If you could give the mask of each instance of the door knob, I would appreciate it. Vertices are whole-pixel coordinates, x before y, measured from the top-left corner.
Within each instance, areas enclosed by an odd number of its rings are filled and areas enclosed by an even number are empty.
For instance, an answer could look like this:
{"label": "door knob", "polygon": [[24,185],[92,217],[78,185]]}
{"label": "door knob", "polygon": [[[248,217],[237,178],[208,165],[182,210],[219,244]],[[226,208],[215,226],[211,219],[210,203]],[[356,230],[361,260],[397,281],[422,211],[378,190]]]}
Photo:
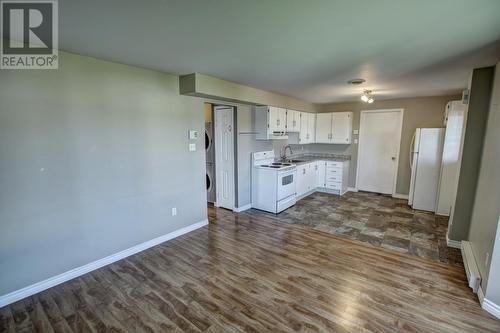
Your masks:
{"label": "door knob", "polygon": [[394,157],[390,158],[394,161],[396,158]]}

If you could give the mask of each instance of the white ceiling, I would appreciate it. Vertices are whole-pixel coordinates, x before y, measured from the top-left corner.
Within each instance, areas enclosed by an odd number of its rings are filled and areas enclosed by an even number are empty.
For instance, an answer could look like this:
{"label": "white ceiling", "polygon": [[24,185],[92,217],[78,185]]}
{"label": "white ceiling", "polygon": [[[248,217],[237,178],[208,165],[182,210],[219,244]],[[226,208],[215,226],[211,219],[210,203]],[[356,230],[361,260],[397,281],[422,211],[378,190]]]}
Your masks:
{"label": "white ceiling", "polygon": [[[357,100],[363,89],[373,89],[376,99],[449,94],[458,92],[465,87],[472,68],[495,64],[500,58],[500,0],[313,0],[177,0],[59,0],[60,49],[118,62],[179,74],[198,72],[258,88],[281,93],[317,103]],[[363,86],[353,87],[346,84],[349,79],[358,77],[368,80]]]}

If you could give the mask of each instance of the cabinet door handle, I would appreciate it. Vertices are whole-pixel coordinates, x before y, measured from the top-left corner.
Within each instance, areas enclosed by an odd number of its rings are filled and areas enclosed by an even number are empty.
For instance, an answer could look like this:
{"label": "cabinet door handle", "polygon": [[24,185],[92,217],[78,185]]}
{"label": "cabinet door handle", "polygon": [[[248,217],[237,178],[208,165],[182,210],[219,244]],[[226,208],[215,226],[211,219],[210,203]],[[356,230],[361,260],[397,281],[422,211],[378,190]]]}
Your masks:
{"label": "cabinet door handle", "polygon": [[304,175],[306,170],[304,169],[303,169],[303,173]]}
{"label": "cabinet door handle", "polygon": [[280,123],[280,120],[278,118],[277,120],[277,124],[279,127]]}

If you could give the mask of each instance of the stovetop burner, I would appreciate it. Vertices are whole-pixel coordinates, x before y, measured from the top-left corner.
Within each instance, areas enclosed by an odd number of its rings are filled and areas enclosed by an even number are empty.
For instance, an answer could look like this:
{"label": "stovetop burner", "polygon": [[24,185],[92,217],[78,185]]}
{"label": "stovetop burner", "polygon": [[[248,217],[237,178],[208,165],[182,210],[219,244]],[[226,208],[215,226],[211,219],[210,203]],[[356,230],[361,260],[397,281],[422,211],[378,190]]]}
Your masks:
{"label": "stovetop burner", "polygon": [[260,165],[260,167],[276,169],[285,169],[285,168],[294,166],[295,165],[291,163],[275,162],[271,162],[270,164],[266,164]]}

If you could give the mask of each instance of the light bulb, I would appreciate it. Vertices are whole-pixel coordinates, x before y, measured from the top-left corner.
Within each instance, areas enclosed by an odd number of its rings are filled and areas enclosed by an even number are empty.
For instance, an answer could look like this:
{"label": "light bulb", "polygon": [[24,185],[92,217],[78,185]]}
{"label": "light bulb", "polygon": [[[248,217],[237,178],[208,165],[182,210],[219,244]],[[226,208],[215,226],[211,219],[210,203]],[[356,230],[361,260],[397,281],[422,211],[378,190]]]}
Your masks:
{"label": "light bulb", "polygon": [[361,99],[363,102],[367,102],[369,101],[369,97],[365,94],[364,93],[361,97]]}
{"label": "light bulb", "polygon": [[370,98],[366,101],[370,104],[374,102],[374,99],[370,97]]}

